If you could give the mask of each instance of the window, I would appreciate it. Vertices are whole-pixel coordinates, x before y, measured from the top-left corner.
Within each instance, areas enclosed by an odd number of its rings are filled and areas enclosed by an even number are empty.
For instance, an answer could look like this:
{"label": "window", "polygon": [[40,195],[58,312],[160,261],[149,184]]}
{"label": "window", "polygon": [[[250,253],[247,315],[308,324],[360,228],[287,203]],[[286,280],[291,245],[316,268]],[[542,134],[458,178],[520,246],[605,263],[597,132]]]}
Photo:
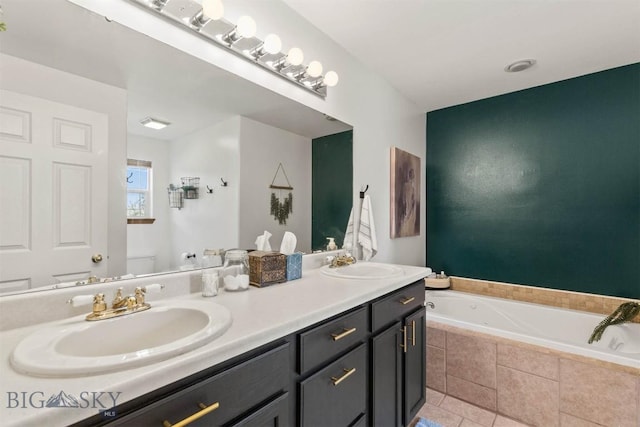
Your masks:
{"label": "window", "polygon": [[153,223],[152,212],[152,162],[143,160],[127,159],[127,219],[129,224]]}

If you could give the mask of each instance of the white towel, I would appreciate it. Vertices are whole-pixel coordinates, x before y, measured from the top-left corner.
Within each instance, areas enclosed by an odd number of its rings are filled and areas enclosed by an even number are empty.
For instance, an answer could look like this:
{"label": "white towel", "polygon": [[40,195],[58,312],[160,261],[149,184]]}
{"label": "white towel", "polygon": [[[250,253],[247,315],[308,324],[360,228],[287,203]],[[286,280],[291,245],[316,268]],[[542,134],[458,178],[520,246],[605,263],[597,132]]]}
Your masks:
{"label": "white towel", "polygon": [[370,196],[365,194],[362,204],[359,229],[358,234],[358,243],[362,246],[363,256],[363,260],[368,261],[377,253],[377,242],[374,221],[372,212]]}
{"label": "white towel", "polygon": [[353,210],[353,206],[352,208],[349,217],[342,248],[350,252],[353,248],[354,236],[354,229]]}

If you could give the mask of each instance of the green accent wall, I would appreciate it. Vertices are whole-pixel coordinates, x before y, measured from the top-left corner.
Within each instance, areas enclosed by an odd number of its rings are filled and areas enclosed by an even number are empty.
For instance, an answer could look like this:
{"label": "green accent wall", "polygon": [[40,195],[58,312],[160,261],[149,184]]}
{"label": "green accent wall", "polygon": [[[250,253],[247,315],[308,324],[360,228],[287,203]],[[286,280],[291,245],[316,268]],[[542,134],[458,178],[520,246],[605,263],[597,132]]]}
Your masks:
{"label": "green accent wall", "polygon": [[427,113],[427,162],[427,265],[450,275],[640,299],[640,63]]}
{"label": "green accent wall", "polygon": [[337,245],[342,248],[344,236],[353,199],[353,147],[352,149],[353,131],[351,130],[311,140],[312,142],[312,250],[326,250],[327,242],[326,237],[334,237]]}

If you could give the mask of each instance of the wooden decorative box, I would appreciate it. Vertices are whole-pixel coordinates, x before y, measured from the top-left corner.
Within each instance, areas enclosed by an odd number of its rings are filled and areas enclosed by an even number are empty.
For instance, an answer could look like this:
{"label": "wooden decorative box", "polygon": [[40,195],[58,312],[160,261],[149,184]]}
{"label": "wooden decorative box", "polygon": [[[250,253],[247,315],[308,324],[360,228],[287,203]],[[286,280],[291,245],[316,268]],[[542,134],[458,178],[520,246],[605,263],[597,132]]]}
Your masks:
{"label": "wooden decorative box", "polygon": [[278,252],[253,251],[249,253],[250,284],[258,287],[262,287],[278,283],[286,282],[286,256]]}

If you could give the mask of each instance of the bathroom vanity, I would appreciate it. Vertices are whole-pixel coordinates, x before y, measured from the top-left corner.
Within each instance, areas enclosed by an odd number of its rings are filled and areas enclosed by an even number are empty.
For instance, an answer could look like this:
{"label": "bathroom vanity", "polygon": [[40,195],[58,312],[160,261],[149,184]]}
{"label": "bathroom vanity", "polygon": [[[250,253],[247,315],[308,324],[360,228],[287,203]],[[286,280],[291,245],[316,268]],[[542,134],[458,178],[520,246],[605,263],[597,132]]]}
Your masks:
{"label": "bathroom vanity", "polygon": [[[35,424],[47,419],[49,425],[168,426],[191,420],[194,425],[270,425],[289,426],[407,425],[425,401],[425,359],[424,284],[425,268],[400,266],[403,273],[393,278],[360,280],[329,277],[317,269],[304,272],[302,279],[244,293],[222,293],[211,301],[229,308],[234,322],[224,335],[201,347],[170,359],[141,367],[86,377],[54,378],[31,377],[14,372],[7,361],[10,349],[3,348],[3,376],[9,377],[3,392],[20,389],[63,390],[69,395],[84,390],[121,392],[115,407],[80,410],[71,408],[16,408],[3,410],[13,425],[29,420]],[[8,343],[15,343],[40,325],[2,332]],[[177,297],[204,300],[197,293]],[[42,391],[44,398],[55,392]]]}

